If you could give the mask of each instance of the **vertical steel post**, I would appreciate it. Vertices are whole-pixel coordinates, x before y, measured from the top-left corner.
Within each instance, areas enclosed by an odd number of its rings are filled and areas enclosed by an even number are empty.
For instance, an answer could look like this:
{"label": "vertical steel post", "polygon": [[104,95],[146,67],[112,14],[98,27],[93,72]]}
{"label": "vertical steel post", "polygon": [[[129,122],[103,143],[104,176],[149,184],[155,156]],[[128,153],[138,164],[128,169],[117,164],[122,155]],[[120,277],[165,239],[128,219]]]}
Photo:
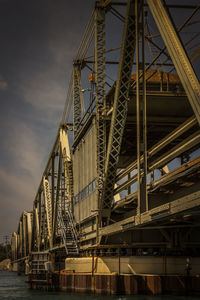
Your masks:
{"label": "vertical steel post", "polygon": [[[97,191],[98,205],[98,209],[100,209],[100,202],[102,198],[102,193],[104,178],[105,167],[106,147],[106,126],[103,114],[106,108],[106,101],[105,78],[105,12],[104,8],[100,6],[96,6],[95,11],[95,75],[96,95],[95,100],[96,98],[96,134],[97,156]],[[97,241],[98,239],[98,230],[100,221],[97,217]]]}
{"label": "vertical steel post", "polygon": [[140,97],[139,92],[140,86],[139,88],[140,82],[139,83],[140,78],[139,69],[139,16],[138,1],[136,0],[135,3],[136,23],[136,106],[137,126],[137,171],[138,195],[137,215],[138,215],[140,219],[141,194],[141,183],[140,185],[141,175],[140,156],[140,131]]}
{"label": "vertical steel post", "polygon": [[142,126],[143,130],[142,135],[143,133],[143,158],[144,156],[143,163],[143,167],[144,175],[142,179],[142,189],[143,193],[144,209],[148,211],[148,203],[147,184],[147,175],[148,171],[147,160],[147,113],[146,94],[146,81],[145,62],[145,35],[144,31],[145,25],[145,21],[144,0],[141,1],[142,8],[142,12],[141,10],[142,16],[142,33],[141,31],[142,37],[142,74],[143,72],[142,81],[143,79],[142,86],[142,98],[143,118],[143,122]]}
{"label": "vertical steel post", "polygon": [[61,145],[60,145],[59,149],[59,153],[58,170],[57,181],[56,194],[56,198],[54,204],[54,213],[53,230],[53,246],[54,244],[56,235],[57,223],[57,218],[58,206],[60,191],[60,181],[62,166],[62,156]]}
{"label": "vertical steel post", "polygon": [[41,189],[39,192],[38,198],[39,196],[38,202],[39,200],[39,233],[40,239],[39,237],[38,251],[42,250],[40,249],[41,245],[41,233],[42,223],[41,225],[42,221],[42,216],[41,201]]}
{"label": "vertical steel post", "polygon": [[37,237],[36,222],[35,210],[37,207],[37,201],[36,198],[33,204],[33,214],[32,229],[32,235],[31,246],[31,250],[34,251],[36,247],[35,247],[37,243]]}
{"label": "vertical steel post", "polygon": [[73,68],[73,126],[73,131],[74,139],[76,138],[78,130],[78,126],[80,125],[81,119],[81,102],[80,95],[79,90],[80,92],[79,85],[78,68],[80,68],[80,66],[76,63],[74,63]]}
{"label": "vertical steel post", "polygon": [[52,208],[52,223],[53,225],[54,211],[54,200],[55,196],[54,198],[55,194],[55,177],[54,179],[55,173],[55,154],[53,153],[51,160],[52,169],[51,172],[51,192]]}
{"label": "vertical steel post", "polygon": [[[140,2],[141,6],[140,8],[138,0],[135,3],[137,15],[136,16],[136,102],[137,110],[136,108],[137,114],[137,171],[138,193],[138,201],[137,214],[140,221],[140,214],[148,209],[147,183],[147,124],[146,113],[147,115],[146,106],[146,87],[145,64],[145,48],[144,25],[144,2]],[[140,52],[139,40],[140,32],[141,32],[142,41],[142,45],[141,53],[142,63],[140,68]],[[140,83],[140,70],[141,68],[142,74],[142,83]],[[141,29],[140,26],[140,14],[142,20],[141,25]],[[143,157],[143,160],[140,158]]]}

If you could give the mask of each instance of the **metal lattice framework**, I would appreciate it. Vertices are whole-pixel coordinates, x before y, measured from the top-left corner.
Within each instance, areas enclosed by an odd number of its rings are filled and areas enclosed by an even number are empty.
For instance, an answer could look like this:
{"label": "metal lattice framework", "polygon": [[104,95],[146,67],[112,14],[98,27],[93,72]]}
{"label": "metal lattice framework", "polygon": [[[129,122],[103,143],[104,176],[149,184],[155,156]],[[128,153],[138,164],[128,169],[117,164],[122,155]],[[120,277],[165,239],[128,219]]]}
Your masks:
{"label": "metal lattice framework", "polygon": [[74,63],[73,72],[73,115],[74,133],[74,138],[76,137],[80,123],[81,119],[81,102],[80,93],[80,89],[79,85],[80,81],[79,76],[80,78],[80,65]]}
{"label": "metal lattice framework", "polygon": [[32,249],[32,212],[28,212],[24,211],[21,216],[20,219],[17,232],[13,233],[11,246],[12,248],[12,260],[16,259],[26,257],[28,256]]}
{"label": "metal lattice framework", "polygon": [[170,20],[162,3],[161,0],[148,0],[148,5],[150,9],[155,20],[164,42],[165,42],[167,48],[175,67],[187,95],[196,117],[200,125],[200,87],[199,82],[190,61],[182,44],[179,38],[173,25]]}
{"label": "metal lattice framework", "polygon": [[95,12],[95,73],[96,95],[96,127],[97,139],[96,137],[97,145],[97,185],[98,197],[99,201],[101,200],[103,187],[105,167],[106,147],[106,129],[105,118],[103,114],[105,110],[106,106],[105,81],[105,12],[104,8],[100,7],[96,7]]}
{"label": "metal lattice framework", "polygon": [[100,213],[102,218],[106,218],[106,224],[109,217],[111,205],[113,197],[113,191],[114,189],[117,165],[119,157],[122,139],[127,113],[127,108],[129,93],[130,79],[135,48],[135,26],[134,1],[129,1],[127,5],[127,13],[124,28],[120,58],[118,73],[115,92],[113,110],[108,143],[107,156],[105,166],[105,183],[102,198],[101,209]]}
{"label": "metal lattice framework", "polygon": [[50,245],[50,248],[52,248],[52,207],[50,189],[49,185],[49,181],[44,177],[43,176],[43,181],[44,199],[46,215],[46,224],[48,232],[48,237]]}

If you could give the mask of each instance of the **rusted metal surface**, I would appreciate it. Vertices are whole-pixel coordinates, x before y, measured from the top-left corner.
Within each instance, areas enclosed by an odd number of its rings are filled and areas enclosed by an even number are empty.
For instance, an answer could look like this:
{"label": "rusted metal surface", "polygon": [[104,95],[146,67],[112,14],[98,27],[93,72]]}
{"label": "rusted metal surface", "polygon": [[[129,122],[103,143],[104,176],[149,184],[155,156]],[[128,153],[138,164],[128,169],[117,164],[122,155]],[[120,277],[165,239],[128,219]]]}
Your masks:
{"label": "rusted metal surface", "polygon": [[164,276],[144,274],[144,275],[117,274],[103,275],[97,274],[99,275],[83,274],[67,273],[61,272],[59,276],[59,290],[67,292],[81,292],[85,293],[108,294],[112,295],[119,294],[131,295],[138,294],[150,294],[154,295],[169,294],[188,294],[186,295],[200,294],[200,277],[194,276],[168,275]]}

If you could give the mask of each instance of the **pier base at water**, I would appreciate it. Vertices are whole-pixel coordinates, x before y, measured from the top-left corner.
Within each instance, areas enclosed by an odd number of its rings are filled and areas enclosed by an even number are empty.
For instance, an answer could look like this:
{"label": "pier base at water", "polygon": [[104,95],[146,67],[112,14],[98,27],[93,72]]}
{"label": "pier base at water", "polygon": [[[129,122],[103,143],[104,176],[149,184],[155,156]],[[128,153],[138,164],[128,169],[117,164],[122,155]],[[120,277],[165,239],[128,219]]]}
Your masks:
{"label": "pier base at water", "polygon": [[133,257],[96,257],[74,258],[67,258],[65,262],[65,269],[59,272],[29,274],[29,287],[33,289],[48,290],[59,290],[65,292],[78,292],[102,294],[124,294],[128,295],[139,294],[150,294],[154,295],[169,294],[200,294],[200,276],[198,273],[200,270],[199,266],[200,258],[192,258],[191,271],[187,274],[185,267],[185,257],[169,257],[164,259],[161,257]]}
{"label": "pier base at water", "polygon": [[156,295],[167,294],[190,295],[200,295],[200,277],[196,276],[166,275],[154,275],[150,274],[140,275],[122,274],[124,275],[112,274],[97,274],[93,275],[89,274],[84,274],[66,273],[63,271],[60,273],[52,273],[47,281],[46,277],[38,275],[37,276],[30,274],[29,277],[29,288],[48,291],[54,290],[66,292],[70,293],[73,292],[89,293],[117,295],[118,294],[132,295],[137,294],[147,294]]}

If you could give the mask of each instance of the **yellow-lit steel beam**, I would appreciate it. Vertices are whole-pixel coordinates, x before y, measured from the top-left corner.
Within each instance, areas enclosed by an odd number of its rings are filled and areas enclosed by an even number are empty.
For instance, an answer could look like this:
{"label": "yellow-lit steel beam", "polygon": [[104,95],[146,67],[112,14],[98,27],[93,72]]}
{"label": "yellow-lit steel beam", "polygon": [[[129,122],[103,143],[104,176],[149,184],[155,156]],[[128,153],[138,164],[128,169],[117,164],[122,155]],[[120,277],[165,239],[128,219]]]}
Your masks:
{"label": "yellow-lit steel beam", "polygon": [[164,7],[161,0],[147,0],[148,5],[151,11],[158,28],[165,44],[168,50],[170,56],[173,62],[182,84],[188,97],[188,99],[191,105],[199,124],[200,124],[200,85],[191,63],[189,59],[182,43]]}

